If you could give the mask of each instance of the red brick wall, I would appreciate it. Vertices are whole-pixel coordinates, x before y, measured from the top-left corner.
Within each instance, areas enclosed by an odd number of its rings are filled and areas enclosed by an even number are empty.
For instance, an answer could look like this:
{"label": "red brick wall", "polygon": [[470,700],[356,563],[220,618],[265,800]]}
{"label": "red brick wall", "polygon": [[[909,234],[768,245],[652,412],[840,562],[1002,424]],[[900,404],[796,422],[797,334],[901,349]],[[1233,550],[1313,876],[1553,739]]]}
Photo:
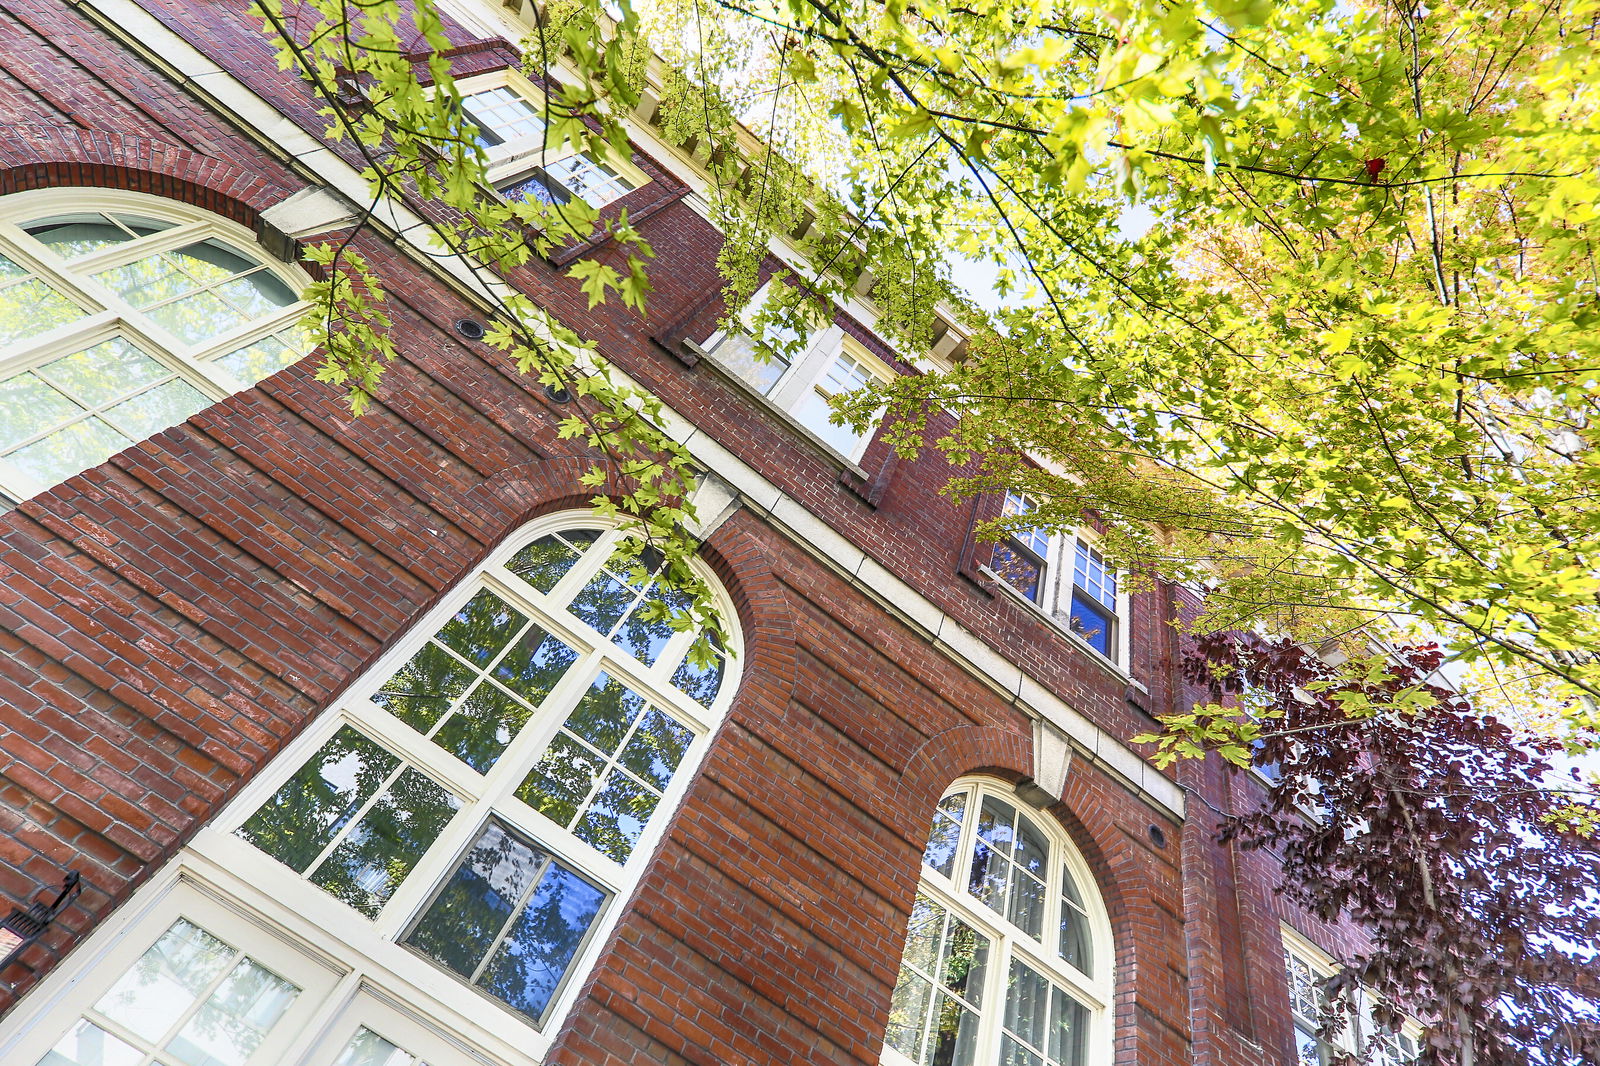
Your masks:
{"label": "red brick wall", "polygon": [[[501,357],[450,329],[471,308],[381,240],[362,238],[362,249],[388,277],[400,353],[370,414],[352,423],[338,394],[298,365],[0,516],[0,905],[28,900],[74,865],[88,885],[81,900],[0,981],[0,1014],[186,841],[233,793],[504,535],[537,514],[586,499],[576,480],[589,460],[553,434],[561,415]],[[876,1062],[931,808],[952,778],[983,769],[1014,779],[1031,772],[1030,730],[1023,714],[749,510],[720,529],[706,550],[738,600],[752,644],[735,706],[552,1056],[559,1062]],[[840,482],[840,469],[703,367],[687,368],[650,339],[713,290],[717,235],[646,158],[659,207],[640,227],[658,252],[650,317],[588,303],[555,269],[535,263],[515,280],[696,424],[1113,735],[1128,737],[1179,703],[1171,589],[1135,596],[1132,673],[1149,691],[1133,693],[1025,607],[958,574],[971,514],[936,495],[951,472],[936,458],[898,463],[875,506]],[[1220,851],[1202,803],[1182,830],[1082,759],[1056,812],[1092,864],[1116,929],[1118,1063],[1285,1062],[1287,1037],[1270,863]],[[194,202],[245,223],[307,182],[64,6],[20,0],[0,18],[0,192],[74,183],[142,190]],[[233,5],[151,3],[149,9],[313,130],[321,123]],[[1185,781],[1217,804],[1242,802],[1238,784],[1221,771],[1192,769]]]}

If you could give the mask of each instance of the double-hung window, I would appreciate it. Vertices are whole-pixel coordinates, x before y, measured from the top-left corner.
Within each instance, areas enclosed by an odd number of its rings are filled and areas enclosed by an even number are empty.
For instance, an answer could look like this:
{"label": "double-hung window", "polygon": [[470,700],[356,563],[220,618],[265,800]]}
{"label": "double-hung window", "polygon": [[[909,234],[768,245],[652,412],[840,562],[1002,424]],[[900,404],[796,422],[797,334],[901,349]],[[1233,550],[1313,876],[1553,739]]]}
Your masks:
{"label": "double-hung window", "polygon": [[299,359],[306,349],[298,325],[304,274],[261,253],[249,231],[213,215],[163,198],[109,190],[52,188],[0,198],[0,509],[60,482]]}
{"label": "double-hung window", "polygon": [[959,785],[938,804],[923,861],[921,885],[912,910],[901,966],[892,999],[882,1062],[891,1066],[1080,1066],[1109,1062],[1112,945],[1109,925],[1085,863],[1059,829],[1028,813],[1011,790],[996,782],[974,781]]}
{"label": "double-hung window", "polygon": [[[361,991],[511,1046],[503,1061],[538,1059],[602,948],[733,692],[736,649],[714,645],[692,654],[698,635],[657,616],[682,602],[638,562],[627,535],[584,513],[548,517],[504,547],[279,758],[181,855],[167,884],[204,880],[214,901],[138,923],[140,952],[65,978],[90,990],[69,1016],[49,1017],[15,1045],[0,1027],[0,1061],[26,1066],[415,1066],[430,1039],[369,1011],[340,1015],[337,1045],[306,1053],[295,1033],[333,1031],[322,1007]],[[738,640],[732,605],[718,592],[720,609]],[[285,946],[311,945],[303,959]]]}
{"label": "double-hung window", "polygon": [[489,158],[488,179],[503,196],[513,201],[533,200],[549,204],[565,203],[574,197],[598,208],[645,184],[648,179],[629,163],[596,160],[571,142],[551,145],[545,115],[545,95],[521,77],[508,71],[464,79],[457,85],[462,94],[462,106]]}
{"label": "double-hung window", "polygon": [[756,295],[740,317],[740,326],[717,333],[704,344],[713,361],[786,412],[833,451],[853,462],[861,458],[871,435],[832,423],[832,399],[878,381],[890,380],[893,372],[835,323],[819,323],[805,332],[781,325],[765,325],[759,343],[753,333],[760,310],[771,286]]}
{"label": "double-hung window", "polygon": [[[1116,663],[1124,660],[1126,596],[1119,592],[1117,573],[1109,567],[1089,531],[1081,530],[1071,537],[1055,537],[1021,522],[993,547],[991,568],[995,576],[1067,627],[1098,653]],[[1024,493],[1007,491],[1001,510],[1005,517],[1024,518],[1037,509],[1036,502]]]}

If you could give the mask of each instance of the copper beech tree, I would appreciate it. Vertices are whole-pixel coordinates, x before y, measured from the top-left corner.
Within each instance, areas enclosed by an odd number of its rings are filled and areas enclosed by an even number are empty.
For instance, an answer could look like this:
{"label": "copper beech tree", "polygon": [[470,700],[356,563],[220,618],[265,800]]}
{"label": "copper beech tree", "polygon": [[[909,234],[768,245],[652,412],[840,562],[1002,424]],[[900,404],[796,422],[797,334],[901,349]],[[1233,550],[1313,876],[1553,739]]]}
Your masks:
{"label": "copper beech tree", "polygon": [[[1375,1023],[1397,1029],[1407,1011],[1425,1025],[1420,1062],[1467,1066],[1576,1066],[1600,1061],[1600,842],[1575,827],[1572,807],[1593,817],[1592,798],[1571,772],[1559,772],[1561,745],[1514,730],[1436,681],[1443,657],[1438,646],[1412,646],[1339,670],[1292,641],[1213,634],[1199,639],[1184,663],[1186,678],[1205,689],[1215,706],[1169,720],[1174,731],[1201,747],[1246,744],[1231,757],[1275,769],[1264,806],[1225,818],[1224,835],[1249,848],[1268,848],[1284,862],[1283,893],[1327,920],[1349,914],[1370,933],[1370,941],[1326,987],[1329,1035],[1344,1027],[1361,990],[1376,994]],[[1243,726],[1208,737],[1211,718],[1238,715],[1222,703],[1248,711]]]}

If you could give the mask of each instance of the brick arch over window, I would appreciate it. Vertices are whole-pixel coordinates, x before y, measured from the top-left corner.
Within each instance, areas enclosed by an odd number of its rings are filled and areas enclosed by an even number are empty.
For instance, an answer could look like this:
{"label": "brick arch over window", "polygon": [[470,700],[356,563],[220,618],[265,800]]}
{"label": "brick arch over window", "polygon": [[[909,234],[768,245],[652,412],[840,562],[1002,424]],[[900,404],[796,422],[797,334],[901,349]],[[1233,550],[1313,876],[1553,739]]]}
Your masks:
{"label": "brick arch over window", "polygon": [[[1155,957],[1145,932],[1167,919],[1155,904],[1163,874],[1149,849],[1143,846],[1143,820],[1136,827],[1120,826],[1099,790],[1109,785],[1087,764],[1070,770],[1064,799],[1042,810],[1018,805],[1034,819],[1048,822],[1068,839],[1090,874],[1110,929],[1115,975],[1106,1014],[1118,1040],[1145,1038],[1132,1031],[1135,1001],[1140,992],[1131,981],[1134,973],[1163,971],[1172,964]],[[922,878],[922,849],[927,845],[938,802],[960,782],[985,778],[1002,789],[1027,777],[1032,767],[1032,737],[1018,730],[995,726],[962,725],[929,738],[908,763],[894,805],[911,851],[895,878],[899,891],[894,942],[898,945]],[[1171,863],[1177,860],[1178,827],[1165,824]],[[1132,808],[1145,809],[1134,797],[1127,797]],[[1145,808],[1152,823],[1161,820]]]}
{"label": "brick arch over window", "polygon": [[0,195],[35,189],[77,186],[90,186],[146,193],[182,201],[212,212],[253,229],[259,226],[261,212],[298,191],[230,162],[149,138],[102,131],[87,132],[59,126],[24,125],[8,127],[8,135],[0,144]]}

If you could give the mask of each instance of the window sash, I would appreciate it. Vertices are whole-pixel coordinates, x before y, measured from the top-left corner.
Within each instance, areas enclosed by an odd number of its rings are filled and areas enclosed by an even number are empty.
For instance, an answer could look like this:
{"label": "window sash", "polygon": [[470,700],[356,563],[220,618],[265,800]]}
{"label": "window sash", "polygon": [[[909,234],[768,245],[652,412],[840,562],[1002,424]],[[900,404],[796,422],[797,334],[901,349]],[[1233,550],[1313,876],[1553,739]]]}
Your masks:
{"label": "window sash", "polygon": [[[678,663],[696,634],[675,634],[648,669],[563,607],[595,578],[611,569],[612,550],[622,536],[585,514],[581,524],[602,532],[556,582],[550,583],[530,569],[530,585],[507,568],[546,530],[573,526],[573,514],[549,517],[501,549],[385,655],[375,668],[336,703],[336,709],[304,736],[196,839],[196,849],[222,865],[264,871],[260,878],[277,886],[274,894],[322,926],[363,941],[372,957],[397,974],[428,966],[404,940],[456,867],[463,850],[491,820],[531,842],[607,894],[607,904],[575,954],[562,984],[552,994],[538,1046],[554,1032],[613,927],[647,858],[662,835],[709,744],[710,733],[737,684],[730,672],[709,708],[672,685]],[[356,921],[344,903],[233,834],[336,732],[346,725],[463,799],[462,805],[371,920]],[[582,658],[568,670],[493,766],[481,774],[366,699],[483,588],[491,588],[539,626],[575,648]],[[693,734],[626,863],[618,861],[515,797],[516,790],[600,671],[612,671],[647,700],[689,727]],[[443,998],[483,1004],[472,1010],[504,1029],[507,1006],[462,982],[450,981]]]}

